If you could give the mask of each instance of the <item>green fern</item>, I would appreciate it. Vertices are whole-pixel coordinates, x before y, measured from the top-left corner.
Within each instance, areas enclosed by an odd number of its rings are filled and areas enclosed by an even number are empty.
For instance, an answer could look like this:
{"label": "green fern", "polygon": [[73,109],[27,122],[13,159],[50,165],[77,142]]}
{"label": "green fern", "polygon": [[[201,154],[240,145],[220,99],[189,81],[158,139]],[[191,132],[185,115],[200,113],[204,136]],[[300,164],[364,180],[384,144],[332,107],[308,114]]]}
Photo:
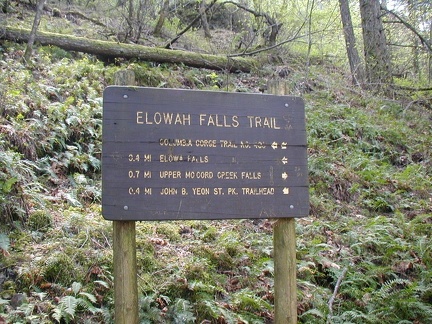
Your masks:
{"label": "green fern", "polygon": [[427,291],[427,287],[422,284],[417,283],[413,283],[406,279],[397,278],[385,282],[380,289],[375,292],[372,297],[375,302],[370,304],[370,313],[376,316],[378,320],[393,322],[398,322],[396,323],[407,321],[412,322],[419,321],[422,323],[427,323],[432,322],[432,307],[427,303],[422,302],[421,299],[422,294]]}
{"label": "green fern", "polygon": [[382,286],[379,291],[375,292],[381,298],[387,298],[398,291],[398,290],[403,289],[403,287],[410,285],[410,281],[405,279],[397,278],[395,279],[389,280],[385,282]]}
{"label": "green fern", "polygon": [[368,314],[365,314],[360,311],[356,310],[349,310],[351,311],[346,311],[341,314],[337,316],[333,316],[331,320],[332,320],[331,323],[338,324],[358,324],[373,323],[373,322]]}
{"label": "green fern", "polygon": [[73,296],[67,296],[63,297],[60,303],[60,304],[64,306],[62,310],[72,318],[74,318],[75,312],[76,309],[79,303],[78,304],[78,299]]}
{"label": "green fern", "polygon": [[82,283],[75,282],[71,284],[71,289],[74,295],[68,295],[63,297],[53,312],[53,317],[59,324],[62,320],[68,323],[73,320],[78,313],[84,311],[89,311],[93,314],[102,313],[101,309],[94,306],[93,303],[96,303],[96,298],[94,295],[81,291],[82,287]]}
{"label": "green fern", "polygon": [[97,301],[96,297],[92,294],[84,292],[80,292],[79,295],[80,296],[86,297],[84,299],[84,300],[88,300],[91,303],[96,303]]}
{"label": "green fern", "polygon": [[320,310],[316,309],[310,309],[300,315],[300,319],[303,321],[301,322],[308,323],[312,322],[316,323],[320,323],[324,321],[325,315]]}
{"label": "green fern", "polygon": [[240,309],[245,311],[258,312],[264,310],[269,310],[273,307],[269,303],[257,295],[252,291],[248,289],[244,289],[240,291],[233,294],[232,301],[233,304]]}
{"label": "green fern", "polygon": [[139,305],[139,311],[140,323],[143,324],[161,323],[162,319],[162,317],[160,313],[160,310],[155,303],[156,297],[154,294],[146,296],[140,298]]}
{"label": "green fern", "polygon": [[59,304],[54,310],[53,317],[56,321],[60,323],[62,319],[67,323],[74,319],[76,309],[78,305],[78,301],[75,297],[71,296],[65,296],[60,300]]}
{"label": "green fern", "polygon": [[196,318],[195,317],[193,312],[193,308],[189,301],[179,298],[174,303],[174,304],[169,307],[168,314],[171,318],[173,323],[178,324],[183,324],[194,323]]}
{"label": "green fern", "polygon": [[0,249],[7,252],[8,251],[10,246],[10,242],[9,238],[6,234],[2,233],[0,233]]}
{"label": "green fern", "polygon": [[77,282],[73,282],[71,286],[72,290],[74,294],[75,295],[76,295],[81,291],[82,285],[81,283]]}

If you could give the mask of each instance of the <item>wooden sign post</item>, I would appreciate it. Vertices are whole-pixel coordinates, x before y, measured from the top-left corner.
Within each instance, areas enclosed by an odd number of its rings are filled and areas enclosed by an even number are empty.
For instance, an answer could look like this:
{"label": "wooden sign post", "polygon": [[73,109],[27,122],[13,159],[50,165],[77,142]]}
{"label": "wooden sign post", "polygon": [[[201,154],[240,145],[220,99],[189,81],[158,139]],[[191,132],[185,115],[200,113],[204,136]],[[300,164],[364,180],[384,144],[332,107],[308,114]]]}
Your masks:
{"label": "wooden sign post", "polygon": [[[137,277],[136,254],[136,230],[135,221],[113,221],[113,257],[114,279],[115,324],[138,324],[138,298]],[[118,85],[128,85],[133,86],[135,83],[135,76],[133,71],[129,70],[122,70],[115,73],[115,83]]]}
{"label": "wooden sign post", "polygon": [[[296,250],[295,227],[295,218],[282,218],[277,220],[274,226],[273,242],[274,246],[274,297],[275,311],[274,324],[297,324],[297,298],[296,275]],[[272,81],[267,84],[269,92],[276,95],[287,95],[286,83],[281,81]]]}
{"label": "wooden sign post", "polygon": [[[288,96],[119,86],[104,89],[102,176],[102,213],[105,218],[115,222],[115,235],[130,237],[116,249],[126,257],[115,260],[123,267],[129,263],[135,267],[132,249],[135,226],[127,221],[161,220],[260,218],[278,218],[275,228],[275,308],[277,324],[296,323],[296,298],[294,217],[307,217],[309,209],[306,139],[304,104],[301,98]],[[136,269],[123,270],[115,268],[115,273],[133,272],[135,279],[121,285],[127,290],[136,278]],[[137,303],[131,295],[132,302],[119,308]],[[118,312],[128,313],[130,309],[123,309]],[[124,302],[125,295],[116,297]]]}

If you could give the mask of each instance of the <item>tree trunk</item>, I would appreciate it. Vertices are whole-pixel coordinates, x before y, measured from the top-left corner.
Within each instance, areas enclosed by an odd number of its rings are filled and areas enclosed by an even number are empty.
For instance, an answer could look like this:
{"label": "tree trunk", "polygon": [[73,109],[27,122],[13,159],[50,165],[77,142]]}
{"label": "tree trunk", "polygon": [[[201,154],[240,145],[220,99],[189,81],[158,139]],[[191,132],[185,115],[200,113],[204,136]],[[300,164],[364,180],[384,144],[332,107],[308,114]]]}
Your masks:
{"label": "tree trunk", "polygon": [[[415,76],[419,79],[421,78],[421,72],[419,58],[419,41],[417,37],[414,37],[413,42],[412,54],[413,58],[413,72]],[[408,5],[409,17],[410,23],[418,30],[422,28],[418,28],[418,23],[417,12],[415,9],[415,4],[413,0],[408,0]]]}
{"label": "tree trunk", "polygon": [[126,20],[128,26],[126,30],[125,31],[125,36],[123,42],[125,42],[129,39],[133,39],[134,35],[134,10],[134,2],[133,0],[129,0],[128,5],[128,12]]}
{"label": "tree trunk", "polygon": [[267,46],[272,46],[276,45],[276,40],[280,29],[282,25],[282,23],[277,23],[276,20],[273,20],[273,24],[271,26],[271,31],[268,39]]}
{"label": "tree trunk", "polygon": [[169,0],[165,0],[163,4],[163,6],[160,12],[158,21],[153,32],[154,36],[158,37],[161,36],[162,30],[163,25],[166,18],[168,14],[169,4]]}
{"label": "tree trunk", "polygon": [[[430,84],[432,81],[432,52],[429,52],[428,57],[428,80]],[[432,23],[429,27],[429,39],[431,39],[432,41]]]}
{"label": "tree trunk", "polygon": [[353,84],[361,85],[364,81],[364,73],[360,58],[357,50],[355,37],[351,17],[348,0],[339,0],[341,19],[342,21],[345,40],[348,59],[349,60],[350,70],[351,71]]}
{"label": "tree trunk", "polygon": [[308,41],[307,39],[308,45],[307,50],[306,69],[307,67],[306,74],[307,75],[309,74],[310,62],[311,52],[313,43],[312,42],[312,34],[313,36],[312,29],[312,17],[313,11],[315,4],[315,0],[311,0],[310,9],[309,11],[309,3],[309,0],[307,10],[308,8],[309,12],[308,17],[308,31],[307,36],[308,34]]}
{"label": "tree trunk", "polygon": [[206,7],[205,0],[201,0],[199,11],[201,18],[201,20],[204,31],[205,38],[209,39],[212,37],[210,32],[210,28],[208,23],[206,11]]}
{"label": "tree trunk", "polygon": [[[66,50],[83,52],[102,56],[108,58],[115,58],[122,57],[128,59],[132,58],[149,61],[172,63],[182,63],[188,66],[235,72],[250,72],[257,64],[256,60],[240,57],[230,58],[226,56],[203,54],[178,50],[171,50],[131,44],[123,44],[112,42],[97,40],[92,40],[81,37],[45,32],[37,32],[36,41],[43,45],[52,45],[57,46]],[[30,34],[29,30],[11,27],[5,27],[5,33],[0,35],[2,38],[14,41],[24,42],[28,41]]]}
{"label": "tree trunk", "polygon": [[384,90],[384,91],[388,90],[388,86],[392,81],[390,58],[386,42],[386,38],[383,27],[380,12],[380,4],[378,0],[360,0],[360,11],[362,23],[366,74],[366,80],[369,82],[372,89]]}
{"label": "tree trunk", "polygon": [[37,30],[39,26],[41,18],[42,12],[45,2],[45,0],[39,0],[37,7],[35,16],[32,29],[30,33],[24,55],[24,60],[27,64],[29,62],[32,55],[33,50],[33,46],[36,36]]}

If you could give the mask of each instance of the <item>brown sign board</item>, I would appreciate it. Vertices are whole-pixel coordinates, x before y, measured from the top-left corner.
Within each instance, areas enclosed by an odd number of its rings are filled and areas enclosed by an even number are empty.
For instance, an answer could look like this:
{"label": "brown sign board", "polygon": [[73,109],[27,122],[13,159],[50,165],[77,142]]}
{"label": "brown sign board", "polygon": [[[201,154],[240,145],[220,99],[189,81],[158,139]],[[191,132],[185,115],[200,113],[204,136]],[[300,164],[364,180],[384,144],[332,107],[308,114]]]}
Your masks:
{"label": "brown sign board", "polygon": [[102,186],[102,215],[109,220],[159,220],[304,217],[308,215],[309,201],[305,119],[304,103],[301,98],[288,96],[170,89],[113,86],[105,89],[103,103]]}

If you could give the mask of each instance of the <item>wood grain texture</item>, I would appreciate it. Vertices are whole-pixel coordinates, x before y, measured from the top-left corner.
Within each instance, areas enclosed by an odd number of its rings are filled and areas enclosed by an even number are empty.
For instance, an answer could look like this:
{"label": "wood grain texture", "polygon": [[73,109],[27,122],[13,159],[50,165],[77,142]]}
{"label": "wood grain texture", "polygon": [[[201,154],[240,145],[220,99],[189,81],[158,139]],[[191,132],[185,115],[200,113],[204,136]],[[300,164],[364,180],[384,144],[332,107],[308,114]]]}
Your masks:
{"label": "wood grain texture", "polygon": [[113,224],[113,242],[114,290],[115,312],[115,324],[134,324],[138,323],[138,300],[137,277],[136,254],[136,230],[134,221],[115,221]]}
{"label": "wood grain texture", "polygon": [[103,214],[106,219],[139,220],[248,218],[304,217],[308,214],[309,202],[307,169],[306,133],[303,101],[297,97],[200,91],[129,87],[108,87],[104,94],[102,175],[103,191],[102,202]]}
{"label": "wood grain texture", "polygon": [[[113,221],[113,258],[114,280],[115,324],[138,324],[139,317],[138,314],[138,293],[137,276],[136,253],[136,226],[134,221]],[[133,85],[135,82],[135,76],[133,71],[127,70],[120,70],[115,75],[115,83],[119,85]]]}
{"label": "wood grain texture", "polygon": [[[274,226],[273,242],[274,250],[274,299],[275,309],[274,324],[297,324],[297,297],[296,274],[297,269],[296,264],[296,249],[295,222],[295,218],[282,218],[277,220]],[[282,95],[287,93],[286,83],[282,81],[273,81],[268,84],[269,91],[273,93]],[[302,215],[307,217],[307,214]]]}

